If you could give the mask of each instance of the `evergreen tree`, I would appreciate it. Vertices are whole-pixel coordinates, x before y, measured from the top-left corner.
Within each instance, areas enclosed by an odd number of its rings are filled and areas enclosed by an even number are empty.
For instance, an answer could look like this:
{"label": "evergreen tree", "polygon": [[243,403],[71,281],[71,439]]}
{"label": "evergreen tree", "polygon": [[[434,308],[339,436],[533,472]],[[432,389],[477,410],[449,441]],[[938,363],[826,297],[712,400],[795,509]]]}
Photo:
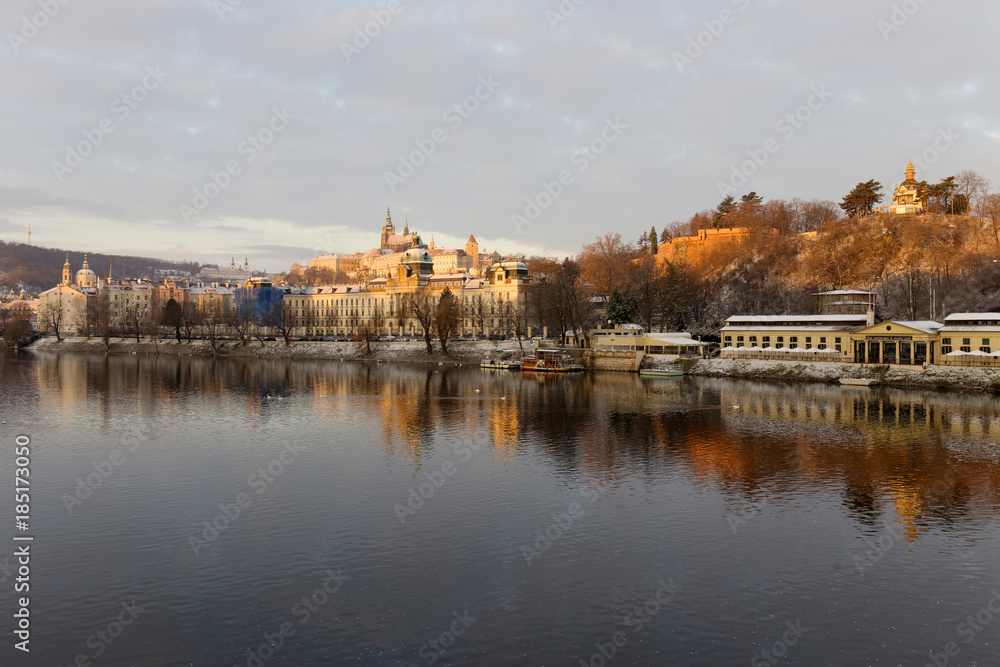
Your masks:
{"label": "evergreen tree", "polygon": [[840,206],[849,217],[861,217],[872,214],[876,204],[883,200],[882,185],[873,179],[866,182],[859,183],[843,200]]}
{"label": "evergreen tree", "polygon": [[612,326],[618,326],[624,324],[632,323],[636,316],[639,310],[639,305],[636,297],[629,288],[622,290],[614,288],[608,301],[607,312],[607,317]]}
{"label": "evergreen tree", "polygon": [[658,251],[658,238],[656,233],[655,226],[652,226],[649,233],[649,239],[650,249],[653,255],[656,255]]}
{"label": "evergreen tree", "polygon": [[722,220],[725,216],[736,208],[736,200],[732,195],[728,195],[718,206],[716,212],[713,227],[720,228]]}

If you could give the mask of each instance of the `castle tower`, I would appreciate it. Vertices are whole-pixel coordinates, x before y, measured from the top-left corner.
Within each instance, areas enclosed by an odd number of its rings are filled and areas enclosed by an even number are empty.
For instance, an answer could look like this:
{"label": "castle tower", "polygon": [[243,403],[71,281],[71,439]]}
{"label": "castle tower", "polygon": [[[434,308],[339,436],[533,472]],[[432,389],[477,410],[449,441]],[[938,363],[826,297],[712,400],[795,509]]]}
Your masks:
{"label": "castle tower", "polygon": [[915,180],[915,169],[911,160],[907,165],[906,172],[906,181]]}
{"label": "castle tower", "polygon": [[471,234],[465,246],[466,255],[471,258],[474,267],[479,261],[479,245],[477,241],[474,237],[475,236]]}
{"label": "castle tower", "polygon": [[380,248],[383,249],[387,249],[388,245],[389,237],[395,235],[395,229],[391,219],[391,213],[389,207],[387,207],[387,214],[385,223],[382,229]]}
{"label": "castle tower", "polygon": [[69,260],[67,252],[66,256],[66,260],[63,268],[62,277],[62,285],[67,286],[71,283],[71,269]]}

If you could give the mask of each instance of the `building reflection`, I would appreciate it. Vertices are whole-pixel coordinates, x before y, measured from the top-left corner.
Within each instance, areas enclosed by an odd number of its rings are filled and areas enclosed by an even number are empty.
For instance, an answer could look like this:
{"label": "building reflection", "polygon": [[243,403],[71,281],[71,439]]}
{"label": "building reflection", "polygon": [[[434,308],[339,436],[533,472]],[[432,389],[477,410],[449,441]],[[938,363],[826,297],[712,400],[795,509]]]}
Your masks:
{"label": "building reflection", "polygon": [[683,471],[692,482],[719,491],[735,506],[744,506],[767,494],[800,493],[805,489],[835,489],[846,511],[861,525],[875,527],[895,519],[905,525],[908,539],[916,539],[930,526],[967,521],[983,508],[1000,508],[1000,398],[994,395],[848,388],[817,384],[788,385],[688,378],[647,380],[626,373],[540,378],[468,368],[375,365],[334,362],[44,354],[33,364],[4,360],[4,377],[24,384],[23,391],[36,391],[41,415],[66,421],[84,413],[108,431],[128,427],[128,421],[155,424],[210,407],[220,414],[240,414],[237,426],[252,432],[293,418],[317,426],[334,441],[348,424],[372,435],[364,445],[380,448],[387,466],[402,465],[416,473],[433,457],[473,443],[509,465],[526,455],[544,459],[558,475],[580,473],[614,485],[627,477],[641,479],[646,471]]}

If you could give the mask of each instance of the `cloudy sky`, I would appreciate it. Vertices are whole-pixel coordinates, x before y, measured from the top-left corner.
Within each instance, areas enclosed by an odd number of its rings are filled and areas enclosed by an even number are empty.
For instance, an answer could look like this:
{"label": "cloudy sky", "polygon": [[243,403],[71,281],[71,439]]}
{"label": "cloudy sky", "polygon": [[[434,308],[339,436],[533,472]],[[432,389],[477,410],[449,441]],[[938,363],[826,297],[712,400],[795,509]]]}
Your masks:
{"label": "cloudy sky", "polygon": [[252,266],[278,272],[321,253],[361,251],[376,245],[387,202],[400,228],[404,220],[440,246],[462,244],[471,232],[489,250],[567,255],[605,231],[619,231],[628,239],[718,204],[721,190],[756,191],[766,198],[840,199],[858,182],[875,177],[890,190],[909,159],[920,158],[919,178],[934,180],[971,168],[1000,184],[1000,99],[995,72],[1000,52],[995,33],[1000,13],[996,0],[840,0],[690,0],[395,0],[391,3],[251,0],[7,0],[0,9],[0,137],[0,239],[22,241],[30,221],[35,245],[216,262],[249,255]]}

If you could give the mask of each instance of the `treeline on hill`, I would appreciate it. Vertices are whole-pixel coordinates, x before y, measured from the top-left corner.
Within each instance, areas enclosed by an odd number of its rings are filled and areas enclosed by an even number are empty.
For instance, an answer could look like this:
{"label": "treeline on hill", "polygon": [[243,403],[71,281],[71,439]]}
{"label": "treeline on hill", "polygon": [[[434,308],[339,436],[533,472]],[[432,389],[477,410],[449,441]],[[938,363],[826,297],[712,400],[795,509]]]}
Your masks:
{"label": "treeline on hill", "polygon": [[[25,244],[0,241],[0,286],[14,289],[23,285],[28,291],[37,292],[46,290],[60,283],[67,252],[74,276],[81,269],[85,253],[81,252],[39,247]],[[155,270],[187,271],[195,275],[200,269],[199,264],[191,262],[172,262],[153,258],[87,253],[86,257],[90,267],[98,276],[107,277],[111,268],[114,277],[151,278]]]}
{"label": "treeline on hill", "polygon": [[[603,305],[603,318],[617,322],[632,321],[652,330],[689,330],[707,335],[716,334],[719,321],[731,315],[811,313],[813,292],[837,289],[863,289],[880,294],[880,318],[938,319],[951,312],[1000,311],[1000,194],[989,194],[987,180],[970,171],[933,185],[921,185],[927,213],[916,215],[889,215],[870,213],[883,198],[879,182],[862,182],[839,205],[829,201],[765,201],[755,193],[724,199],[716,209],[697,213],[688,221],[642,232],[637,243],[628,243],[618,234],[607,234],[586,245],[580,255],[561,263],[535,258],[529,261],[531,271],[544,282],[528,319],[572,329],[574,324],[597,326],[597,313]],[[704,244],[693,262],[681,256],[673,261],[659,246],[708,228],[748,228],[751,232],[717,244]]]}

